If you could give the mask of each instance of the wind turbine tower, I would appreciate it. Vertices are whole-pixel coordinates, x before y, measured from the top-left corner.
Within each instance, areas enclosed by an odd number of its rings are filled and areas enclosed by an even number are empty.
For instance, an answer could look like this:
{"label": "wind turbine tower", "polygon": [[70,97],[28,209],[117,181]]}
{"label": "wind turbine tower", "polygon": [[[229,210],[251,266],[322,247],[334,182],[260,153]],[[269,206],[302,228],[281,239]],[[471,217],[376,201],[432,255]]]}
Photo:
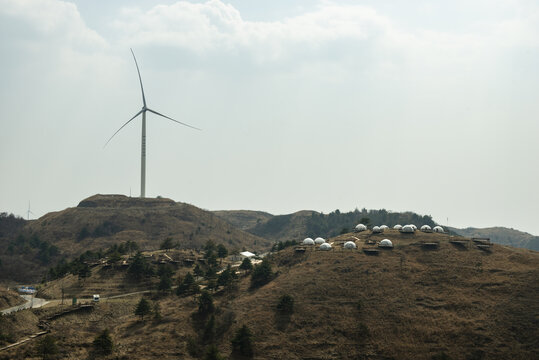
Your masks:
{"label": "wind turbine tower", "polygon": [[29,220],[29,218],[30,214],[34,215],[34,214],[30,209],[30,200],[29,203],[27,213],[27,220]]}
{"label": "wind turbine tower", "polygon": [[145,198],[146,168],[146,112],[148,111],[152,113],[193,129],[200,130],[200,129],[185,123],[176,120],[151,109],[147,107],[146,102],[145,95],[141,78],[140,72],[136,58],[132,49],[131,48],[131,53],[132,53],[137,70],[138,75],[141,89],[143,105],[141,110],[136,114],[116,131],[106,143],[104,147],[111,141],[113,137],[129,123],[133,120],[139,115],[142,114],[142,124],[141,147],[141,193],[140,197]]}

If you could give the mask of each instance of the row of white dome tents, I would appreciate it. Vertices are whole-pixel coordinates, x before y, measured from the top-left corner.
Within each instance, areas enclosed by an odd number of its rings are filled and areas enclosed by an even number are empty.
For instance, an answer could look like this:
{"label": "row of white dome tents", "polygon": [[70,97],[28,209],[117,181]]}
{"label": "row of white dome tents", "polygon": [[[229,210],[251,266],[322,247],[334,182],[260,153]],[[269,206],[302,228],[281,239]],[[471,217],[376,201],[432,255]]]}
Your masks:
{"label": "row of white dome tents", "polygon": [[311,246],[315,245],[319,245],[320,250],[331,250],[331,245],[325,241],[325,239],[321,237],[317,237],[314,241],[312,238],[308,237],[303,240],[302,244],[305,245]]}
{"label": "row of white dome tents", "polygon": [[303,245],[320,245],[326,242],[324,238],[318,237],[314,240],[312,238],[308,237],[303,240]]}
{"label": "row of white dome tents", "polygon": [[[387,225],[383,225],[379,226],[374,226],[371,230],[375,233],[379,233],[389,228]],[[358,224],[355,228],[355,232],[360,232],[365,231],[368,229],[366,225],[362,224]]]}
{"label": "row of white dome tents", "polygon": [[[412,233],[416,231],[418,227],[413,224],[404,225],[396,224],[392,229],[398,230],[402,232],[408,233]],[[424,225],[421,227],[421,231],[427,232],[431,231],[436,232],[443,233],[444,229],[440,226],[436,226],[432,228],[428,225]],[[371,229],[373,233],[381,233],[385,230],[389,228],[387,225],[383,225],[379,226],[375,226]],[[355,228],[356,232],[366,231],[367,227],[363,224],[358,224]]]}
{"label": "row of white dome tents", "polygon": [[[378,245],[379,247],[384,248],[393,248],[393,246],[392,242],[388,239],[383,239]],[[355,242],[351,241],[347,241],[349,242],[345,242],[343,246],[344,249],[355,249],[357,248]]]}

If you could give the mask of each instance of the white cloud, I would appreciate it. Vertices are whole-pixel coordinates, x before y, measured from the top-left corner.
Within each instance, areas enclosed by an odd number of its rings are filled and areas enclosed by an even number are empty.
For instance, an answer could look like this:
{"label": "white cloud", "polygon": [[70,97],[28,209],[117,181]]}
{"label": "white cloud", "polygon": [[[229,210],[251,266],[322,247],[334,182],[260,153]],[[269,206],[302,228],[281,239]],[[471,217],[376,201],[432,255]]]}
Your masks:
{"label": "white cloud", "polygon": [[83,21],[77,8],[74,4],[68,2],[53,0],[0,0],[0,16],[19,20],[21,25],[28,29],[32,29],[43,38],[50,40],[54,39],[59,42],[71,47],[91,47],[92,49],[106,45],[106,41],[98,34],[94,31],[88,28]]}
{"label": "white cloud", "polygon": [[374,10],[363,6],[341,6],[329,4],[320,5],[316,11],[278,21],[269,22],[244,20],[237,9],[218,0],[211,0],[202,4],[197,4],[181,1],[169,6],[159,5],[145,12],[138,9],[124,9],[120,20],[115,23],[115,27],[128,42],[140,45],[160,45],[186,48],[201,55],[221,51],[235,52],[246,48],[250,49],[259,60],[279,60],[287,57],[288,52],[297,53],[298,46],[305,51],[315,51],[332,42],[341,40],[358,41],[385,34],[390,25],[389,21]]}

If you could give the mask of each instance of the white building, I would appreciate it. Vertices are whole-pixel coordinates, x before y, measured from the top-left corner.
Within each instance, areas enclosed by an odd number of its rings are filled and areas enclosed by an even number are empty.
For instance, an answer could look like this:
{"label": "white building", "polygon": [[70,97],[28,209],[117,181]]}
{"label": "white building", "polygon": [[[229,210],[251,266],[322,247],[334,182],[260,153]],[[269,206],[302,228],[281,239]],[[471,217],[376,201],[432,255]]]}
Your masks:
{"label": "white building", "polygon": [[343,246],[344,249],[356,249],[356,244],[354,242],[350,241],[346,242],[345,242]]}
{"label": "white building", "polygon": [[331,245],[328,243],[322,243],[319,248],[319,249],[324,251],[328,251],[332,249]]}
{"label": "white building", "polygon": [[379,243],[379,247],[384,248],[393,248],[393,246],[392,242],[388,239],[384,239]]}
{"label": "white building", "polygon": [[367,229],[367,227],[363,224],[359,223],[361,224],[356,225],[355,230],[356,232],[360,232],[368,230]]}
{"label": "white building", "polygon": [[326,242],[325,239],[322,238],[322,237],[318,237],[314,240],[315,244],[320,245]]}

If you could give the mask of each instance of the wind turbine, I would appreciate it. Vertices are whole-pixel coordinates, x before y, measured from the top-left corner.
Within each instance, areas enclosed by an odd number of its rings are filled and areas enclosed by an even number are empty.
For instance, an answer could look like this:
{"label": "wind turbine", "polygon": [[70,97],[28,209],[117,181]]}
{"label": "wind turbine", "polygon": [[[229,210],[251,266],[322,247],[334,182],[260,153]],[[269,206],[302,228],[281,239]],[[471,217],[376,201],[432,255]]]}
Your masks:
{"label": "wind turbine", "polygon": [[30,209],[30,200],[29,203],[27,213],[27,220],[29,220],[29,218],[30,214],[34,215],[34,214]]}
{"label": "wind turbine", "polygon": [[104,147],[111,141],[114,136],[139,115],[142,114],[142,128],[141,151],[141,193],[140,197],[144,198],[145,196],[146,160],[146,112],[148,111],[152,113],[193,129],[200,130],[200,129],[185,123],[176,120],[151,109],[147,107],[140,73],[138,65],[136,58],[132,49],[130,49],[134,59],[139,79],[141,89],[143,105],[142,109],[129,120],[118,129],[105,144]]}

